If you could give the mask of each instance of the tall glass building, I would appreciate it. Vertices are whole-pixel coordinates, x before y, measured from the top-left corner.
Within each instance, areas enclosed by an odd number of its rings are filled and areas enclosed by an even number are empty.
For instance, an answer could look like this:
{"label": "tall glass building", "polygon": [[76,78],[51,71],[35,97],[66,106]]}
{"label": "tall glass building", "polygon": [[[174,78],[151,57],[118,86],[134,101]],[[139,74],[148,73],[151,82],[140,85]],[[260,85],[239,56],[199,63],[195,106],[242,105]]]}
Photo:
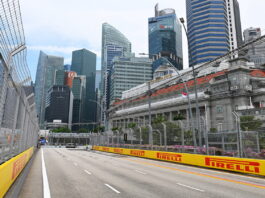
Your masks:
{"label": "tall glass building", "polygon": [[[71,70],[76,72],[79,75],[85,75],[86,77],[86,88],[84,108],[82,115],[82,122],[84,123],[95,122],[96,117],[95,98],[95,86],[96,66],[96,54],[90,51],[85,49],[80,49],[82,50],[77,50],[72,52],[72,59]],[[91,125],[86,125],[82,127],[86,127],[89,126],[89,129],[93,127],[92,123]]]}
{"label": "tall glass building", "polygon": [[121,99],[122,95],[122,92],[130,89],[146,82],[152,80],[152,60],[148,58],[141,57],[137,57],[136,58],[134,54],[126,54],[125,56],[121,57],[115,57],[113,61],[113,66],[111,72],[110,96],[110,99],[111,103],[118,99]]}
{"label": "tall glass building", "polygon": [[242,44],[242,34],[240,16],[238,0],[186,0],[187,16],[188,42],[189,40],[189,58],[190,66],[207,62],[225,54],[231,50],[235,49]]}
{"label": "tall glass building", "polygon": [[[101,94],[102,98],[101,99],[102,106],[105,110],[109,107],[110,95],[110,73],[112,66],[112,62],[115,56],[122,56],[127,52],[131,52],[131,42],[118,30],[114,27],[107,23],[102,24],[102,52],[101,81]],[[104,117],[102,114],[102,119],[104,119]]]}
{"label": "tall glass building", "polygon": [[177,19],[174,9],[170,9],[158,10],[158,3],[155,7],[155,17],[148,18],[149,32],[149,50],[150,58],[155,59],[153,66],[153,72],[161,65],[165,63],[165,60],[161,59],[160,56],[167,58],[177,69],[182,70],[183,68],[183,63],[182,40],[182,34],[181,25]]}
{"label": "tall glass building", "polygon": [[40,52],[36,74],[35,87],[35,97],[37,112],[39,117],[39,121],[40,127],[41,129],[45,128],[44,124],[45,116],[45,102],[47,95],[48,90],[55,84],[55,79],[56,71],[59,70],[63,70],[64,68],[64,58],[62,57],[52,56],[48,55],[41,51]]}

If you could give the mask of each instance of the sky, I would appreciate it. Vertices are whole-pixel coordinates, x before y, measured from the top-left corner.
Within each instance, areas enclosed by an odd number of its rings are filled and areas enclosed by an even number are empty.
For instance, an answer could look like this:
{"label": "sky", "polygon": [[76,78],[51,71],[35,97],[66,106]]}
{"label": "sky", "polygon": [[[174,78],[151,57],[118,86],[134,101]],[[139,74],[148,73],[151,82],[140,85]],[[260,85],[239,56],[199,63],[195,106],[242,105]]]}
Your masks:
{"label": "sky", "polygon": [[[159,9],[171,8],[175,9],[177,16],[186,18],[186,13],[185,0],[21,0],[20,2],[28,53],[28,63],[33,80],[35,80],[36,70],[38,61],[39,51],[41,50],[50,55],[61,56],[65,57],[65,64],[71,63],[71,54],[73,50],[85,48],[97,54],[97,69],[101,69],[101,31],[102,23],[106,22],[112,25],[122,32],[132,43],[132,51],[138,55],[139,53],[148,52],[148,18],[154,16],[154,5],[159,2]],[[265,5],[265,0],[238,0],[240,4],[242,30],[251,27],[260,27],[264,35],[265,31],[265,15],[264,11]],[[184,68],[187,68],[188,61],[187,43],[186,37],[183,36],[183,44]]]}

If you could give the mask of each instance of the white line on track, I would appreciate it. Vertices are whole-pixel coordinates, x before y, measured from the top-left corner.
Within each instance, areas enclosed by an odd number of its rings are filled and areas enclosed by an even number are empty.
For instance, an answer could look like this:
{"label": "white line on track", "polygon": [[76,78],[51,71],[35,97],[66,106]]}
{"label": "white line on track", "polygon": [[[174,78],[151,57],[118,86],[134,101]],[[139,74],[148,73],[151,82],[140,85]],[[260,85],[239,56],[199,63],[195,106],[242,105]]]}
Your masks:
{"label": "white line on track", "polygon": [[42,166],[42,170],[43,186],[43,198],[49,198],[51,197],[50,192],[50,190],[48,180],[47,173],[45,165],[44,155],[43,153],[43,149],[41,149],[41,153],[42,159],[41,158]]}
{"label": "white line on track", "polygon": [[177,185],[189,188],[195,190],[202,192],[206,191],[201,189],[200,189],[189,186],[184,184],[178,183],[177,184]]}
{"label": "white line on track", "polygon": [[108,184],[105,184],[106,186],[118,194],[120,193],[120,192]]}
{"label": "white line on track", "polygon": [[78,164],[76,163],[73,164],[76,166],[78,166]]}
{"label": "white line on track", "polygon": [[146,175],[147,173],[137,170],[134,171],[137,172],[141,174]]}
{"label": "white line on track", "polygon": [[92,173],[86,170],[84,170],[87,174],[91,175]]}

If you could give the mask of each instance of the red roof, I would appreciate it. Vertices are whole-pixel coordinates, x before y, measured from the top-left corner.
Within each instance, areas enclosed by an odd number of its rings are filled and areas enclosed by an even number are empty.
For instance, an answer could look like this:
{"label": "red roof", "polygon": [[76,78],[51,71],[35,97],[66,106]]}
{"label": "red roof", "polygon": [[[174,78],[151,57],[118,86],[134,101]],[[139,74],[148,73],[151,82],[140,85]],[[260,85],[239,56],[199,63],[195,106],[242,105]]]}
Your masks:
{"label": "red roof", "polygon": [[[157,90],[156,91],[152,93],[151,97],[155,97],[156,96],[166,94],[175,91],[181,90],[185,88],[184,83],[178,83],[180,84],[173,85],[169,87],[164,88]],[[214,74],[211,74],[207,76],[203,77],[197,78],[197,85],[199,85],[207,83],[212,79],[215,77],[220,76],[225,74],[225,71],[221,71]],[[139,97],[130,101],[131,102],[139,101],[144,99],[149,97],[147,96],[142,96],[140,97]],[[191,80],[186,83],[186,84],[188,88],[194,86],[194,80]],[[126,99],[124,100],[118,101],[113,104],[116,105],[117,105],[128,102],[128,99]],[[265,76],[265,73],[262,74]]]}

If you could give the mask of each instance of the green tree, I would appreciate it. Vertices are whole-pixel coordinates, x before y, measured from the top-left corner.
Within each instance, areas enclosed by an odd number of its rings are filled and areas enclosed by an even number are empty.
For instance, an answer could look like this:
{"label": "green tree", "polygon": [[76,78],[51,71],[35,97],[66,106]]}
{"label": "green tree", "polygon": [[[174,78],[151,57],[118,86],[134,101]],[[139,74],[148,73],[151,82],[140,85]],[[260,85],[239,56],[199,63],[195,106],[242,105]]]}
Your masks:
{"label": "green tree", "polygon": [[81,128],[77,131],[80,133],[87,133],[88,131],[88,130],[84,128]]}
{"label": "green tree", "polygon": [[132,129],[136,127],[136,123],[130,123],[127,125],[129,126],[127,127]]}
{"label": "green tree", "polygon": [[61,128],[52,129],[52,132],[59,133],[67,133],[72,131],[68,128],[64,127],[59,127]]}
{"label": "green tree", "polygon": [[240,126],[243,131],[255,131],[259,129],[262,125],[262,121],[258,119],[257,118],[256,120],[254,116],[241,116],[240,119]]}

